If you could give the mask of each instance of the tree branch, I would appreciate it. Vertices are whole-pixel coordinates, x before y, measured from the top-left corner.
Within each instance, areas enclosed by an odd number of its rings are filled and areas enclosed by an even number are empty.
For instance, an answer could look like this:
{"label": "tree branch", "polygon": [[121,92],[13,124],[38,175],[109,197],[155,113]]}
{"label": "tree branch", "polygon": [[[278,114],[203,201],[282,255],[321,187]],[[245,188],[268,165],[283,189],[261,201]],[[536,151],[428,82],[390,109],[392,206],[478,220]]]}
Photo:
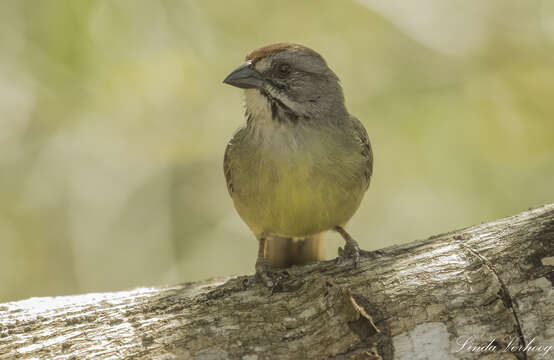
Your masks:
{"label": "tree branch", "polygon": [[474,359],[549,359],[554,353],[546,347],[554,345],[554,203],[507,218],[400,246],[392,246],[376,252],[362,254],[359,268],[353,269],[348,263],[336,265],[331,261],[287,269],[288,276],[271,290],[245,276],[185,284],[168,288],[145,288],[122,292],[48,298],[34,298],[0,305],[0,359],[54,358],[59,359],[127,358],[132,359]]}

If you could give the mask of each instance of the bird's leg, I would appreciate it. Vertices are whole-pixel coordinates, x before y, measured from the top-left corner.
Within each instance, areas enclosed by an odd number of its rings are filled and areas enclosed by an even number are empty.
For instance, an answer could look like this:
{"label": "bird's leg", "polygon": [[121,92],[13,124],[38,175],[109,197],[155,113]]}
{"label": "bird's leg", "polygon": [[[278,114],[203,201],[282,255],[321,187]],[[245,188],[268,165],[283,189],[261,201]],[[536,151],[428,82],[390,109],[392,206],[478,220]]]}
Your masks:
{"label": "bird's leg", "polygon": [[342,236],[345,241],[344,249],[339,246],[338,251],[339,255],[337,259],[337,263],[340,263],[347,258],[352,258],[354,267],[357,267],[359,262],[359,252],[360,252],[358,243],[340,226],[337,226],[333,229],[337,232]]}
{"label": "bird's leg", "polygon": [[273,275],[271,271],[272,267],[270,263],[265,259],[265,249],[266,237],[262,235],[262,236],[258,237],[259,245],[258,250],[258,254],[255,266],[256,276],[261,281],[268,287],[273,287],[274,284],[272,279]]}

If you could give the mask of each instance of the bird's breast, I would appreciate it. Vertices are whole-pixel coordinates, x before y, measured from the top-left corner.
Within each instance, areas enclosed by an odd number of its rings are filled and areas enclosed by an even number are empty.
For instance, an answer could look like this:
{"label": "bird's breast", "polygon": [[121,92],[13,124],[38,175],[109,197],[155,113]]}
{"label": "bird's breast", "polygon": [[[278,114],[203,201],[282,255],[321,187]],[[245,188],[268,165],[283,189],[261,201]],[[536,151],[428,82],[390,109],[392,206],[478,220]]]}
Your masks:
{"label": "bird's breast", "polygon": [[301,236],[313,234],[344,223],[351,217],[357,208],[364,192],[356,162],[357,151],[353,149],[345,149],[344,143],[323,131],[298,127],[292,131],[283,126],[274,128],[270,131],[254,130],[249,139],[245,139],[233,157],[233,180],[234,188],[233,199],[238,212],[255,233],[262,232],[285,236]]}

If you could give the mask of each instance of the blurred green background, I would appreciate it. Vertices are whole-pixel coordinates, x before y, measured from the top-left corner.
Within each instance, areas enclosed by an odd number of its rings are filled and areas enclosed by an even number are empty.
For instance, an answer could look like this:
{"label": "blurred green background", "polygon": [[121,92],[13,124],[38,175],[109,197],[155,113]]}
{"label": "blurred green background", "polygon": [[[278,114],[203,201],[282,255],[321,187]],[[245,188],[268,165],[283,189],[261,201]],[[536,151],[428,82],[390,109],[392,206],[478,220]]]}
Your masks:
{"label": "blurred green background", "polygon": [[[225,144],[243,120],[242,92],[220,83],[251,49],[274,42],[291,41],[312,47],[323,55],[342,80],[349,110],[365,124],[375,150],[374,182],[349,228],[364,249],[375,249],[510,215],[554,200],[554,2],[509,0],[337,1],[246,1],[126,0],[100,1],[66,0],[40,1],[2,0],[0,8],[0,302],[34,296],[57,295],[169,284],[231,274],[253,273],[257,243],[233,209],[221,170]],[[341,241],[333,234],[327,235],[328,257],[334,257]]]}

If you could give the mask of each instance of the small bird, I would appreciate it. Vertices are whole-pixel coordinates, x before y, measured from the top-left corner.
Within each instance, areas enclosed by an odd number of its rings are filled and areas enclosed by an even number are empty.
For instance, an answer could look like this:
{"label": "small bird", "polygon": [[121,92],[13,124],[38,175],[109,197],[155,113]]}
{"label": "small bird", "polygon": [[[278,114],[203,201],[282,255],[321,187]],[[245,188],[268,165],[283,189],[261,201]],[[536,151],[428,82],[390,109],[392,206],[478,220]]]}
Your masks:
{"label": "small bird", "polygon": [[255,268],[257,277],[271,288],[277,275],[272,268],[303,264],[323,259],[322,233],[329,230],[337,231],[345,241],[344,249],[339,248],[338,262],[350,257],[356,267],[359,260],[359,245],[343,228],[356,211],[370,183],[373,165],[373,153],[367,133],[360,121],[348,113],[339,79],[320,54],[307,47],[291,43],[278,43],[256,49],[246,56],[245,62],[225,78],[223,82],[245,90],[245,125],[238,129],[226,147],[224,158],[224,172],[229,193],[239,214],[259,241],[258,255]]}

